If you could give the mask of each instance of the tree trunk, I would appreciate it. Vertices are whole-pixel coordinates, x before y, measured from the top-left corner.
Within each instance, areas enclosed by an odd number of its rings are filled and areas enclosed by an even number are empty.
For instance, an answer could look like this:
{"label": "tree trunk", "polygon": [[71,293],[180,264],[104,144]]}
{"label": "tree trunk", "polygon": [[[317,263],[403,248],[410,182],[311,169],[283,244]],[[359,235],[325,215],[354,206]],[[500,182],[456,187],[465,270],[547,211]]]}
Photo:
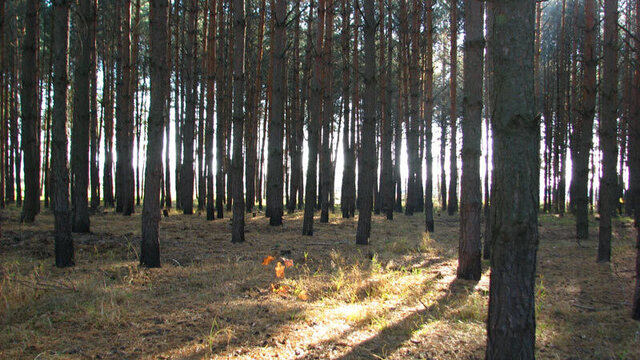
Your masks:
{"label": "tree trunk", "polygon": [[225,23],[224,19],[223,6],[224,1],[220,0],[218,2],[217,13],[221,16],[218,20],[218,27],[216,71],[216,121],[217,125],[216,142],[216,214],[217,218],[223,218],[225,195],[225,187],[226,131],[226,124],[227,120],[225,116],[224,103],[225,94],[224,85],[225,81],[223,76],[225,67],[224,56],[225,43],[224,38]]}
{"label": "tree trunk", "polygon": [[267,207],[271,226],[277,226],[282,225],[283,207],[283,139],[285,108],[285,52],[287,13],[285,0],[275,0],[275,9],[271,9],[274,20],[274,49],[272,53],[271,68],[273,75],[273,94],[269,122],[268,155],[267,184],[268,189]]}
{"label": "tree trunk", "polygon": [[364,114],[362,130],[362,151],[359,158],[359,172],[360,184],[358,196],[360,206],[356,238],[356,244],[363,245],[368,245],[371,229],[371,214],[373,203],[373,177],[369,175],[372,174],[374,168],[376,116],[376,76],[375,29],[377,25],[375,17],[374,0],[364,0],[364,45],[365,67],[363,75],[364,85]]}
{"label": "tree trunk", "polygon": [[232,243],[244,242],[244,221],[243,168],[243,158],[242,147],[244,118],[245,114],[244,109],[244,83],[245,75],[244,71],[245,61],[244,57],[245,53],[245,31],[246,27],[245,10],[245,0],[233,0],[232,6],[233,22],[233,51],[234,55],[233,62],[233,156],[231,166],[233,184],[233,208],[232,231]]}
{"label": "tree trunk", "polygon": [[572,158],[575,176],[572,180],[574,198],[571,203],[575,205],[576,221],[576,234],[578,239],[588,239],[588,203],[589,157],[592,144],[592,133],[596,104],[596,75],[597,59],[596,55],[597,17],[595,0],[585,0],[585,21],[584,48],[583,52],[584,62],[582,89],[582,110],[574,126],[574,131],[577,135],[577,142],[572,144],[575,148],[575,158]]}
{"label": "tree trunk", "polygon": [[335,5],[334,1],[328,1],[327,6],[325,20],[324,62],[323,77],[323,108],[322,112],[323,116],[322,137],[321,178],[322,184],[321,189],[321,213],[320,222],[326,224],[329,220],[330,195],[332,186],[331,165],[331,136],[333,125],[333,119],[334,113],[332,83],[333,79],[332,52],[333,24]]}
{"label": "tree trunk", "polygon": [[[351,1],[345,0],[343,2],[342,48],[344,69],[343,70],[344,122],[343,133],[343,156],[344,160],[343,169],[343,174],[341,188],[341,209],[343,218],[349,218],[355,215],[355,173],[354,144],[351,140],[350,136],[352,119],[355,115],[357,107],[355,98],[350,102],[351,83],[350,54],[351,46],[350,33]],[[356,41],[353,47],[357,49],[358,30],[355,26],[354,31]],[[357,62],[357,52],[354,51],[353,63]],[[357,88],[357,83],[353,85]],[[353,112],[349,107],[353,107]]]}
{"label": "tree trunk", "polygon": [[[632,318],[636,320],[640,320],[640,70],[635,66],[633,77],[632,102],[632,116],[633,122],[630,126],[629,151],[630,156],[629,161],[629,182],[631,186],[631,198],[634,214],[636,233],[636,247],[637,253],[636,260],[635,275],[636,281],[632,309]],[[635,2],[636,7],[635,10],[636,16],[635,20],[634,43],[636,49],[640,48],[640,2]],[[635,55],[636,64],[640,60],[640,56],[637,51]]]}
{"label": "tree trunk", "polygon": [[144,200],[142,218],[141,247],[140,264],[149,267],[160,267],[159,239],[160,205],[159,198],[162,175],[162,160],[163,134],[165,119],[166,93],[168,89],[168,79],[166,74],[168,70],[167,57],[168,50],[167,33],[167,18],[168,0],[150,0],[150,30],[151,50],[150,63],[151,99],[148,122],[146,167],[145,172]]}
{"label": "tree trunk", "polygon": [[74,265],[74,251],[71,230],[71,220],[69,204],[69,174],[67,152],[67,107],[68,67],[69,18],[70,6],[70,0],[53,0],[54,10],[53,48],[54,54],[54,101],[52,131],[52,157],[51,161],[53,186],[54,192],[52,198],[54,218],[54,232],[55,262],[57,267],[66,267]]}
{"label": "tree trunk", "polygon": [[324,34],[325,0],[318,0],[318,15],[316,21],[316,32],[317,40],[314,45],[313,60],[314,62],[311,83],[310,110],[310,116],[308,128],[308,151],[307,182],[305,191],[305,204],[302,235],[313,236],[313,231],[314,214],[317,197],[317,166],[319,135],[320,125],[322,121],[322,105],[321,101],[322,93],[321,75],[323,66],[322,61],[322,54]]}
{"label": "tree trunk", "polygon": [[450,115],[451,137],[450,168],[450,175],[449,194],[447,211],[449,215],[455,214],[458,210],[458,204],[457,189],[458,181],[457,158],[457,113],[456,109],[457,101],[457,15],[457,0],[451,0],[450,5],[450,16],[451,38],[450,59],[451,63],[450,80]]}
{"label": "tree trunk", "polygon": [[209,24],[208,37],[207,60],[207,80],[206,84],[207,88],[207,99],[205,139],[205,145],[206,193],[206,212],[207,220],[214,220],[215,216],[214,191],[213,147],[214,127],[215,94],[216,68],[216,19],[217,21],[216,1],[223,1],[221,0],[209,0]]}
{"label": "tree trunk", "polygon": [[[103,102],[102,100],[104,123],[104,150],[105,156],[103,174],[103,185],[104,207],[112,207],[116,204],[113,194],[113,135],[114,130],[113,115],[113,65],[110,60],[110,56],[106,54],[107,50],[103,56]],[[112,47],[105,44],[105,47],[110,48]]]}
{"label": "tree trunk", "polygon": [[[302,161],[303,129],[303,121],[304,119],[301,105],[300,86],[300,15],[295,15],[294,41],[293,48],[294,53],[293,57],[292,74],[293,81],[292,86],[291,106],[292,108],[291,120],[292,124],[290,137],[291,141],[290,147],[291,167],[291,183],[289,191],[288,213],[293,213],[298,204],[297,198],[299,193],[302,176]],[[300,14],[300,0],[295,0],[295,14]]]}
{"label": "tree trunk", "polygon": [[494,3],[495,20],[491,45],[493,57],[493,83],[495,89],[502,89],[494,93],[495,105],[492,122],[494,158],[494,181],[492,185],[491,212],[492,232],[491,271],[486,359],[535,359],[535,280],[536,256],[538,243],[539,141],[539,125],[535,113],[533,58],[535,15],[535,1],[499,1]]}
{"label": "tree trunk", "polygon": [[38,82],[39,14],[40,0],[27,0],[26,5],[26,12],[25,16],[26,30],[23,41],[22,72],[21,76],[22,82],[21,104],[22,108],[22,136],[21,143],[24,156],[25,194],[21,217],[21,221],[29,223],[34,221],[40,210],[40,190],[39,186],[40,172],[40,106],[39,102],[40,96]]}
{"label": "tree trunk", "polygon": [[[391,28],[387,26],[387,33],[385,37],[384,30],[385,24],[380,24],[380,66],[382,67],[380,83],[381,122],[381,130],[382,134],[381,141],[381,177],[380,184],[381,210],[386,216],[388,220],[393,220],[394,198],[393,173],[392,151],[393,129],[391,119],[390,101],[391,99],[389,86],[387,82],[392,76],[392,69],[389,62],[385,61],[385,54],[388,50],[386,41],[386,37],[391,37]],[[379,12],[383,17],[384,11],[384,1],[379,1]],[[389,61],[391,56],[389,53]]]}
{"label": "tree trunk", "polygon": [[425,201],[424,205],[425,209],[425,230],[428,232],[434,232],[433,203],[433,172],[432,165],[433,161],[432,156],[432,135],[433,113],[433,76],[434,72],[433,63],[433,4],[432,0],[427,0],[425,4],[426,15],[425,19],[426,37],[426,52],[425,57],[426,69],[425,73],[426,77],[425,106],[425,146],[426,168]]}
{"label": "tree trunk", "polygon": [[616,145],[617,129],[617,47],[618,37],[617,22],[618,0],[605,0],[604,5],[605,12],[604,25],[604,45],[602,91],[602,98],[600,120],[600,143],[603,155],[602,164],[602,172],[600,198],[600,220],[599,227],[598,262],[609,262],[611,255],[611,242],[612,234],[611,217],[615,211],[615,203],[617,199],[617,149]]}
{"label": "tree trunk", "polygon": [[481,274],[481,255],[482,245],[480,237],[481,227],[482,194],[481,189],[480,170],[482,114],[483,60],[484,41],[483,34],[483,3],[478,0],[464,0],[464,23],[465,29],[464,52],[464,75],[462,131],[463,135],[460,218],[460,236],[457,277],[472,280],[480,280]]}
{"label": "tree trunk", "polygon": [[90,74],[91,62],[89,25],[93,23],[90,1],[81,1],[79,5],[76,28],[79,42],[76,57],[74,75],[74,89],[73,118],[71,144],[72,224],[72,232],[90,233],[90,224],[87,193],[89,181],[89,153],[91,112],[90,107]]}
{"label": "tree trunk", "polygon": [[91,211],[95,213],[98,208],[100,201],[100,185],[99,162],[99,145],[100,141],[99,137],[100,131],[98,122],[97,83],[97,63],[98,55],[96,49],[97,13],[97,0],[90,0],[91,22],[88,24],[89,28],[89,52],[91,56],[89,76],[90,76],[90,169],[90,176],[91,182],[90,186],[91,200]]}

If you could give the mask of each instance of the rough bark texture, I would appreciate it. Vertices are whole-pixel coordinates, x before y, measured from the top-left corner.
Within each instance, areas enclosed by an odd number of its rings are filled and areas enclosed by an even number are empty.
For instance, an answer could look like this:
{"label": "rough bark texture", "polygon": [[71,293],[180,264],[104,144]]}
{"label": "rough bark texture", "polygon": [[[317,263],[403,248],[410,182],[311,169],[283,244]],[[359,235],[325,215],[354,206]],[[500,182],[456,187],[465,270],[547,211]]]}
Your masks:
{"label": "rough bark texture", "polygon": [[231,165],[232,179],[234,185],[232,189],[233,201],[232,238],[232,242],[237,243],[244,241],[244,199],[243,192],[244,188],[243,183],[243,154],[242,150],[244,118],[245,117],[244,104],[244,86],[245,76],[244,72],[245,60],[245,31],[246,27],[245,10],[245,0],[233,0],[232,6],[233,24],[233,51],[234,55],[233,64],[233,156]]}
{"label": "rough bark texture", "polygon": [[286,4],[285,0],[276,0],[272,15],[274,18],[274,30],[275,28],[273,56],[271,63],[273,77],[272,104],[269,120],[268,153],[267,185],[268,189],[267,194],[267,202],[268,212],[270,219],[270,225],[275,226],[282,225],[283,207],[283,140],[285,109],[285,47],[286,43],[285,34],[287,18],[286,11]]}
{"label": "rough bark texture", "polygon": [[39,16],[40,0],[28,0],[26,4],[26,13],[25,18],[26,30],[22,45],[23,50],[22,61],[22,72],[21,76],[22,82],[21,104],[22,110],[22,136],[21,143],[24,156],[25,192],[21,220],[28,223],[33,222],[40,209],[40,191],[39,187],[40,171],[40,116],[38,76]]}
{"label": "rough bark texture", "polygon": [[105,207],[113,207],[115,203],[113,192],[113,141],[114,129],[113,90],[113,67],[109,57],[103,60],[103,67],[107,67],[103,72],[103,104],[104,149],[105,157],[103,173],[103,195]]}
{"label": "rough bark texture", "polygon": [[534,359],[535,343],[535,276],[538,241],[538,229],[539,123],[535,116],[533,66],[535,11],[535,1],[510,1],[502,0],[494,3],[495,18],[492,43],[495,95],[495,107],[492,118],[494,165],[494,178],[491,202],[492,240],[490,293],[487,327],[487,359]]}
{"label": "rough bark texture", "polygon": [[97,0],[89,0],[90,8],[89,38],[88,40],[89,50],[91,55],[89,75],[90,77],[90,131],[90,178],[91,208],[92,212],[96,211],[99,205],[100,199],[100,185],[99,162],[99,145],[100,141],[99,137],[100,131],[98,123],[97,82],[97,54],[96,47],[97,9]]}
{"label": "rough bark texture", "polygon": [[375,17],[374,0],[364,0],[364,49],[365,63],[363,77],[364,85],[362,139],[362,151],[359,158],[359,167],[360,186],[358,190],[359,208],[359,214],[356,238],[356,244],[363,245],[368,245],[371,229],[371,214],[373,203],[373,179],[372,174],[375,164],[375,140],[376,118],[376,68],[375,45],[375,29],[377,25]]}
{"label": "rough bark texture", "polygon": [[[387,27],[387,35],[384,34],[385,24],[380,23],[380,56],[381,74],[379,94],[380,94],[381,112],[381,149],[380,200],[381,200],[380,209],[386,216],[388,220],[393,220],[394,195],[392,149],[393,131],[391,116],[390,103],[391,97],[389,96],[390,86],[386,83],[391,76],[391,66],[388,65],[385,59],[385,55],[388,51],[387,46],[387,36],[391,36],[391,29]],[[384,5],[385,1],[379,1],[379,13],[384,15]]]}
{"label": "rough bark texture", "polygon": [[313,235],[314,214],[317,197],[317,166],[319,135],[319,130],[322,119],[322,105],[321,101],[322,93],[321,79],[322,65],[322,53],[324,34],[324,24],[325,4],[325,0],[318,0],[318,16],[316,20],[316,33],[317,39],[314,45],[313,59],[314,63],[310,87],[311,92],[309,109],[310,117],[308,128],[308,152],[307,179],[305,191],[305,204],[302,235]]}
{"label": "rough bark texture", "polygon": [[602,99],[599,130],[602,153],[602,172],[600,196],[600,220],[599,227],[598,262],[609,262],[611,255],[611,245],[612,233],[611,218],[615,210],[615,204],[617,200],[617,149],[616,145],[617,129],[617,40],[618,36],[617,23],[617,0],[605,0],[604,5],[605,12],[604,17],[604,46],[602,90]]}
{"label": "rough bark texture", "polygon": [[462,130],[463,134],[462,155],[460,235],[457,275],[459,279],[481,280],[481,255],[482,245],[480,237],[481,231],[481,223],[482,197],[480,175],[481,138],[483,74],[483,52],[484,48],[483,27],[483,3],[478,0],[464,0],[464,20],[465,28],[464,51],[464,77]]}
{"label": "rough bark texture", "polygon": [[[633,74],[632,107],[632,117],[633,121],[630,125],[629,151],[630,157],[629,159],[630,171],[629,181],[631,186],[631,200],[633,204],[636,233],[636,248],[637,252],[635,274],[636,279],[632,310],[632,318],[636,320],[640,320],[640,69],[636,67]],[[640,13],[640,2],[636,2],[635,37],[634,45],[637,49],[640,45],[640,19],[638,16]],[[635,56],[636,64],[640,59],[640,55],[637,51]]]}
{"label": "rough bark texture", "polygon": [[226,140],[226,126],[227,120],[224,113],[224,93],[223,88],[224,80],[223,75],[224,67],[224,50],[225,46],[224,35],[225,24],[223,10],[223,5],[224,1],[220,0],[218,3],[217,12],[220,16],[218,20],[218,34],[217,41],[218,47],[217,51],[216,82],[216,131],[216,167],[216,214],[217,218],[223,218],[225,194],[225,178]]}
{"label": "rough bark texture", "polygon": [[158,233],[160,218],[160,203],[159,199],[162,176],[162,159],[163,135],[165,119],[166,93],[168,89],[168,79],[165,73],[168,71],[167,60],[168,45],[167,40],[167,18],[168,0],[150,0],[150,31],[151,45],[150,68],[151,94],[149,115],[148,120],[147,149],[145,175],[144,198],[142,217],[141,244],[140,264],[149,267],[160,267],[159,237]]}
{"label": "rough bark texture", "polygon": [[89,145],[90,139],[89,135],[90,119],[90,70],[91,56],[89,42],[89,24],[93,23],[89,1],[81,1],[77,13],[77,26],[79,43],[77,47],[74,75],[74,87],[73,118],[71,144],[72,226],[74,232],[86,233],[90,232],[90,222],[88,210],[88,200],[87,193],[89,181]]}
{"label": "rough bark texture", "polygon": [[197,13],[195,0],[190,0],[186,2],[187,19],[188,23],[187,36],[184,46],[185,50],[185,58],[184,62],[185,72],[185,77],[184,81],[186,94],[186,109],[183,127],[183,146],[184,152],[180,178],[181,191],[180,196],[182,208],[184,214],[193,214],[194,172],[194,140],[195,114],[197,98],[195,72],[196,63],[195,48]]}
{"label": "rough bark texture", "polygon": [[[349,33],[350,28],[349,24],[343,24],[343,29],[342,48],[344,60],[343,77],[344,117],[343,138],[343,152],[344,160],[343,175],[341,187],[341,210],[343,218],[349,218],[355,216],[355,152],[354,143],[351,139],[352,126],[357,112],[357,97],[350,98],[351,92],[351,73],[350,54],[351,42]],[[343,21],[349,22],[351,11],[351,1],[344,0],[343,17]],[[353,61],[355,69],[357,65],[357,51],[354,51]],[[354,38],[358,39],[358,28],[354,26]],[[353,45],[354,50],[357,49],[357,40]],[[357,25],[359,16],[355,16]],[[358,86],[355,81],[354,89]]]}
{"label": "rough bark texture", "polygon": [[457,113],[456,109],[457,101],[457,15],[457,0],[451,0],[450,5],[450,33],[451,38],[450,59],[451,63],[450,80],[450,111],[451,141],[450,164],[450,178],[447,210],[449,215],[455,214],[458,210],[458,200],[457,191],[458,181],[457,158]]}
{"label": "rough bark texture", "polygon": [[69,82],[68,75],[68,58],[69,24],[70,0],[56,0],[53,2],[54,10],[53,49],[54,53],[54,99],[52,129],[52,154],[51,165],[53,188],[52,200],[54,217],[54,234],[55,262],[57,267],[66,267],[74,265],[74,251],[71,230],[71,216],[69,202],[69,174],[67,152],[68,141],[67,136],[67,95]]}
{"label": "rough bark texture", "polygon": [[323,90],[322,150],[321,163],[321,179],[320,198],[321,212],[320,223],[327,223],[329,219],[330,196],[333,184],[331,172],[331,149],[332,143],[331,134],[333,126],[333,118],[334,112],[332,86],[333,75],[332,56],[333,21],[335,5],[334,1],[329,1],[327,4],[325,23],[325,40],[323,48],[324,64],[323,75],[324,73]]}

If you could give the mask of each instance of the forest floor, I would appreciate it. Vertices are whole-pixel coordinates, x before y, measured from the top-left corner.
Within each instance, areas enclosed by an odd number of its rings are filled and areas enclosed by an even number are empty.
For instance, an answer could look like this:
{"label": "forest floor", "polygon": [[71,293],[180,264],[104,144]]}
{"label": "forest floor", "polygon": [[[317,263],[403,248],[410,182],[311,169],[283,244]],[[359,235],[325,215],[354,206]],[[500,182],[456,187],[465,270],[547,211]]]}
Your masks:
{"label": "forest floor", "polygon": [[[484,274],[479,282],[455,280],[459,218],[436,213],[436,231],[427,237],[422,213],[409,217],[397,213],[391,223],[379,215],[373,218],[371,246],[355,246],[356,219],[340,219],[338,210],[325,225],[316,220],[314,237],[301,236],[302,212],[285,216],[283,227],[270,227],[262,214],[247,217],[245,244],[230,244],[230,220],[206,221],[204,215],[183,216],[174,211],[160,223],[162,269],[146,269],[138,266],[140,215],[125,217],[108,211],[91,217],[92,234],[74,234],[76,266],[67,270],[53,267],[53,217],[46,208],[33,224],[19,224],[19,210],[13,206],[0,212],[0,359],[238,359],[484,359],[489,276],[488,262],[483,262]],[[630,320],[635,255],[633,227],[630,218],[615,219],[612,264],[596,264],[597,222],[592,218],[589,239],[579,244],[574,239],[574,218],[541,214],[537,280],[537,359],[640,359],[640,323]],[[267,266],[262,264],[267,256],[275,257]],[[275,274],[284,267],[284,278]]]}

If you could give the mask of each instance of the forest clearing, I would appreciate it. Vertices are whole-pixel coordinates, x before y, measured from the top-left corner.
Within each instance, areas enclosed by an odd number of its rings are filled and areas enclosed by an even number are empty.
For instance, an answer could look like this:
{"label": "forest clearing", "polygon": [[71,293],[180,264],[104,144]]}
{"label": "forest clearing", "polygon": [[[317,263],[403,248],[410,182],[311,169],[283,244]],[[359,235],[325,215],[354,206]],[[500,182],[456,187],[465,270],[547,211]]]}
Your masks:
{"label": "forest clearing", "polygon": [[[13,207],[3,211],[0,245],[1,301],[0,358],[9,359],[339,359],[479,359],[484,357],[489,276],[488,261],[484,261],[481,281],[456,280],[459,218],[435,212],[435,232],[426,235],[422,217],[398,215],[392,222],[374,215],[370,246],[358,246],[353,243],[356,221],[332,214],[329,223],[318,224],[314,237],[300,236],[301,213],[286,215],[283,227],[270,227],[265,216],[247,217],[245,243],[230,244],[230,220],[206,222],[204,216],[173,213],[159,223],[163,268],[149,269],[139,266],[138,253],[140,215],[122,217],[110,211],[92,217],[92,234],[76,235],[76,267],[59,269],[53,266],[52,215],[45,209],[34,224],[19,224],[19,212]],[[536,358],[541,359],[640,359],[640,324],[629,317],[635,253],[633,221],[625,216],[614,220],[612,263],[596,264],[597,222],[591,217],[591,238],[577,243],[573,231],[573,216],[541,215],[536,291]],[[294,263],[285,269],[284,278],[277,278],[274,269],[284,257]],[[267,255],[276,258],[268,265],[261,265]]]}

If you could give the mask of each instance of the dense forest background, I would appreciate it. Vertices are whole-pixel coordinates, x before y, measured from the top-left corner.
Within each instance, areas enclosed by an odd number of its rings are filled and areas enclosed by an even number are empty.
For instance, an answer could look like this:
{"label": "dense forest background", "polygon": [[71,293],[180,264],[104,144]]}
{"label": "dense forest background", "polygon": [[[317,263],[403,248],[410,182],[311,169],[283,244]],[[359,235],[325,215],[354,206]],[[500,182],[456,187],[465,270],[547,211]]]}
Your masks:
{"label": "dense forest background", "polygon": [[[553,0],[545,1],[291,0],[17,0],[0,4],[0,200],[3,228],[46,224],[47,231],[53,230],[55,265],[62,268],[78,265],[78,250],[107,226],[131,228],[131,220],[104,220],[112,215],[136,216],[135,257],[144,268],[179,261],[166,255],[160,242],[176,240],[159,225],[181,215],[186,225],[223,232],[226,240],[240,245],[255,231],[272,235],[271,226],[322,239],[337,218],[356,219],[344,236],[355,236],[355,244],[375,246],[377,228],[412,226],[421,213],[419,239],[452,230],[447,218],[457,221],[455,278],[478,282],[490,271],[486,358],[533,358],[536,350],[536,269],[540,237],[548,235],[539,216],[570,226],[572,243],[581,248],[598,239],[591,261],[609,265],[616,254],[615,242],[636,237],[635,292],[630,306],[633,319],[640,319],[640,238],[638,234],[640,199],[640,2],[631,0]],[[618,232],[615,224],[629,224],[633,218],[637,233]],[[231,229],[213,224],[220,219],[231,219]],[[256,229],[256,218],[268,218],[268,224]]]}

